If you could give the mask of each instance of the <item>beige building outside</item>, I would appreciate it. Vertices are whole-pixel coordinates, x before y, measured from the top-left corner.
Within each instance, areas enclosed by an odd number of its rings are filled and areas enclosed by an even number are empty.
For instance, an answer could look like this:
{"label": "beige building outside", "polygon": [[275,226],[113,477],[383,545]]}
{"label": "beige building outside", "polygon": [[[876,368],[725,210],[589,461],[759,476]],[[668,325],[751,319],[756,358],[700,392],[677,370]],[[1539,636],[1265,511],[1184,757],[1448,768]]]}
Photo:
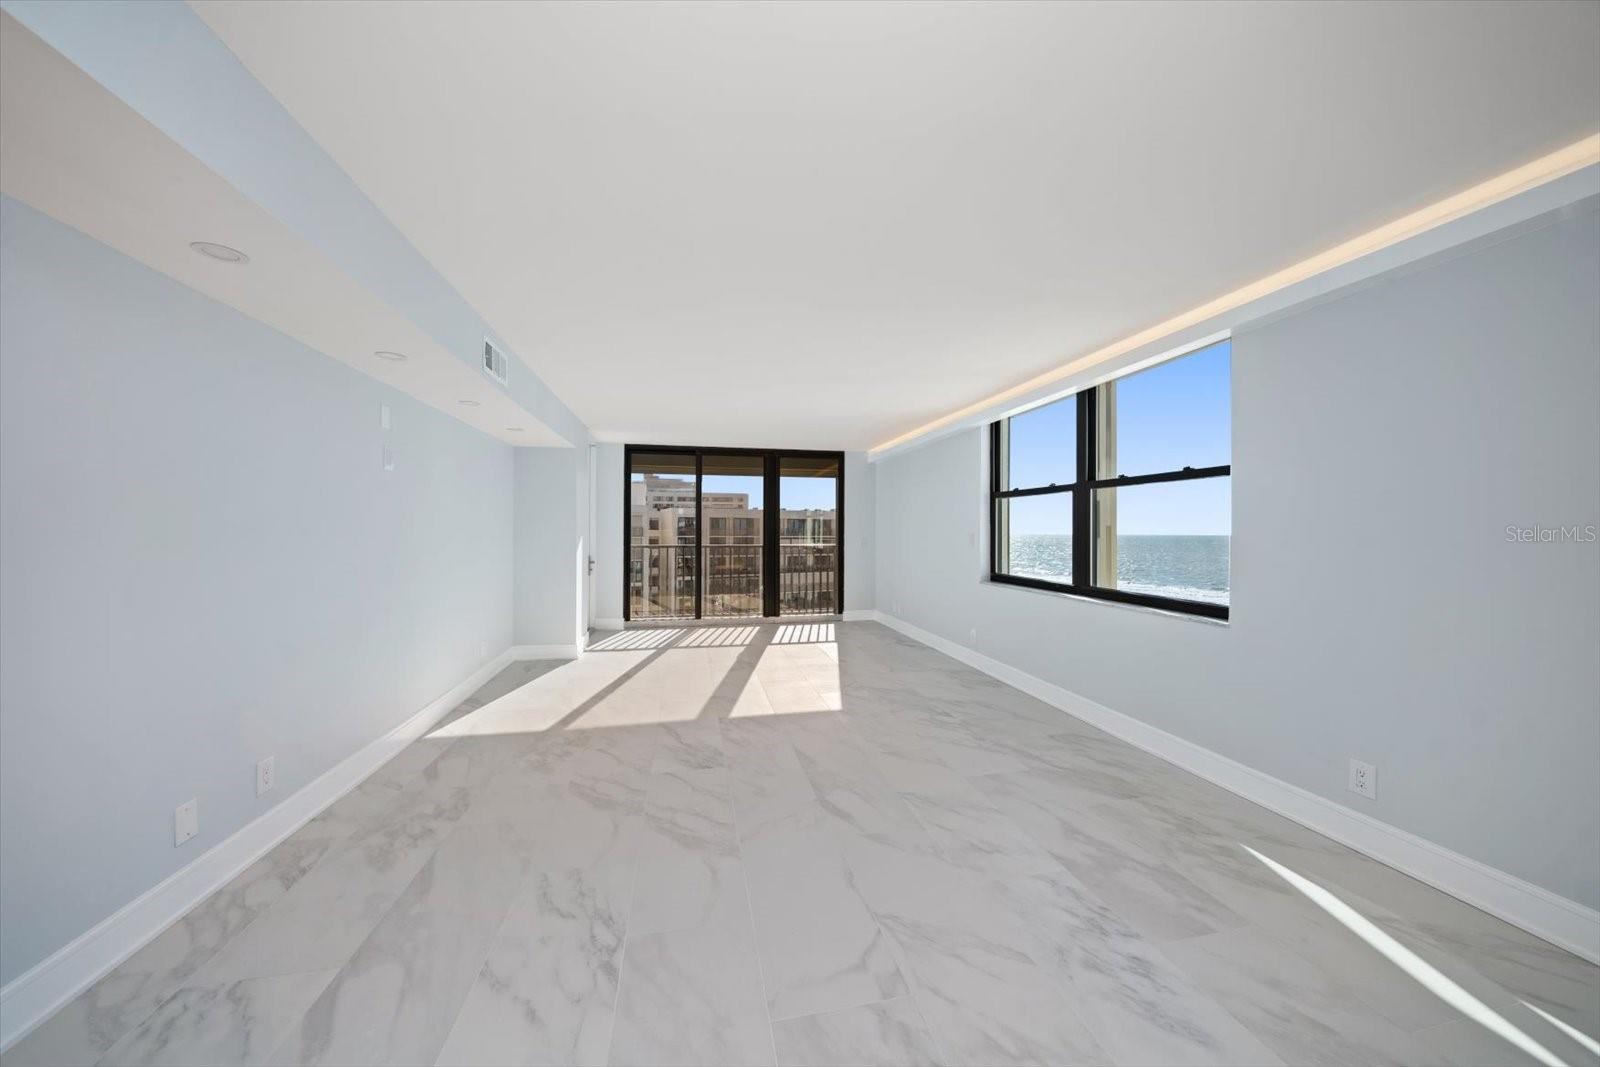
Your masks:
{"label": "beige building outside", "polygon": [[[763,508],[750,506],[749,493],[707,492],[700,498],[704,538],[697,538],[694,481],[645,473],[630,482],[629,594],[631,618],[694,616],[694,578],[697,565],[705,577],[702,612],[705,617],[759,617],[762,613]],[[837,612],[837,516],[834,508],[820,509],[781,509],[778,518],[780,611],[784,614],[824,614]]]}

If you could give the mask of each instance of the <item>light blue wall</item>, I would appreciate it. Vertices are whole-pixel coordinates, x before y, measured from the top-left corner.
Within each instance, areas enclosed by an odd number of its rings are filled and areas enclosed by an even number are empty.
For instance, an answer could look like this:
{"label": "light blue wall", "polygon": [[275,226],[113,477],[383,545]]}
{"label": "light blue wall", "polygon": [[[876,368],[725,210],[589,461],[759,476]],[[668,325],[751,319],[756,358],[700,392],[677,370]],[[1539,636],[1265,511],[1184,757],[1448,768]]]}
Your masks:
{"label": "light blue wall", "polygon": [[587,613],[583,602],[582,559],[587,550],[587,448],[519,448],[515,456],[515,643],[519,645],[580,645]]}
{"label": "light blue wall", "polygon": [[[1233,621],[1225,626],[982,582],[985,480],[982,431],[970,430],[877,463],[877,608],[1040,678],[1594,908],[1600,904],[1600,544],[1507,542],[1505,526],[1600,525],[1600,201],[1593,199],[1235,331],[1233,350]],[[1378,798],[1371,802],[1344,789],[1351,755],[1379,765]]]}
{"label": "light blue wall", "polygon": [[[334,264],[406,316],[466,364],[478,370],[488,325],[369,199],[183,0],[73,0],[4,0],[0,6],[122,100],[171,139],[328,257]],[[573,445],[584,446],[589,440],[587,428],[514,352],[507,393],[528,412]]]}
{"label": "light blue wall", "polygon": [[847,452],[845,456],[845,513],[844,520],[845,548],[844,604],[846,610],[873,609],[876,587],[875,562],[876,514],[875,499],[876,465],[869,463],[865,452]]}
{"label": "light blue wall", "polygon": [[[7,198],[0,201],[0,926],[0,982],[7,982],[350,754],[397,726],[512,643],[513,450]],[[190,797],[200,798],[200,837],[174,849],[173,808]],[[273,754],[280,781],[267,799],[254,797],[253,764]],[[383,472],[380,404],[390,405],[396,470]]]}

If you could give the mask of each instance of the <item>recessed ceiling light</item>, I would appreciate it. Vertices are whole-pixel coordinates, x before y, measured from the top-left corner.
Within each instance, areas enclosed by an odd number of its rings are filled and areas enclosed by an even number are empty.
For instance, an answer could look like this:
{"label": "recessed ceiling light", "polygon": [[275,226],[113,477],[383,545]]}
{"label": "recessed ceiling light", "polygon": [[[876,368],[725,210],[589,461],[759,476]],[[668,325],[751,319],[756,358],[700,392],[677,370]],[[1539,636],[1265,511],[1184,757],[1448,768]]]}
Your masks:
{"label": "recessed ceiling light", "polygon": [[462,399],[457,401],[462,406],[476,407],[481,405],[478,401],[467,399]]}
{"label": "recessed ceiling light", "polygon": [[190,244],[191,249],[205,256],[223,262],[235,264],[244,264],[249,262],[249,257],[244,253],[231,247],[210,242],[197,241]]}
{"label": "recessed ceiling light", "polygon": [[374,351],[376,357],[387,361],[402,362],[407,360],[408,356],[402,353],[385,350]]}
{"label": "recessed ceiling light", "polygon": [[507,432],[519,433],[523,431],[524,428],[519,426],[511,426],[506,428]]}

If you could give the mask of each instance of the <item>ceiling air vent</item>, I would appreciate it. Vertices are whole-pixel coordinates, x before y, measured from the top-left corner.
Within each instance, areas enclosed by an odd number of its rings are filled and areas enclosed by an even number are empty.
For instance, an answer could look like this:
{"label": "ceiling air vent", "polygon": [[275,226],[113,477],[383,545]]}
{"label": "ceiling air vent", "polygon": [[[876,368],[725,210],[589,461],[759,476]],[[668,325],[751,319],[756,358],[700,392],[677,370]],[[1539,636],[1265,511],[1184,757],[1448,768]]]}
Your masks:
{"label": "ceiling air vent", "polygon": [[506,354],[492,342],[486,338],[484,342],[482,363],[485,373],[503,385],[508,383],[508,366]]}

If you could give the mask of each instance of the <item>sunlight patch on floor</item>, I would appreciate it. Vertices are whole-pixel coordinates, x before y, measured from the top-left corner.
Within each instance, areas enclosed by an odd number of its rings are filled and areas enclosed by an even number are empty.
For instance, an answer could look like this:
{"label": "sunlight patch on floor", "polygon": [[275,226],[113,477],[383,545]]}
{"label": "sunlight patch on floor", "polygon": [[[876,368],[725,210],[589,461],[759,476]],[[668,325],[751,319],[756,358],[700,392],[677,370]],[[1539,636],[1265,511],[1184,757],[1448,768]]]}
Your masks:
{"label": "sunlight patch on floor", "polygon": [[774,639],[774,644],[783,645],[789,644],[834,642],[836,638],[834,623],[805,623],[779,625]]}
{"label": "sunlight patch on floor", "polygon": [[744,646],[751,643],[758,632],[758,626],[707,626],[689,630],[686,635],[676,646],[680,648]]}
{"label": "sunlight patch on floor", "polygon": [[1523,1005],[1547,1021],[1592,1054],[1600,1058],[1600,1042],[1586,1033],[1527,1000],[1522,1000]]}
{"label": "sunlight patch on floor", "polygon": [[623,630],[590,645],[586,651],[620,651],[666,647],[674,643],[685,631],[681,628]]}
{"label": "sunlight patch on floor", "polygon": [[1467,1017],[1549,1067],[1566,1067],[1565,1063],[1534,1039],[1328,890],[1244,844],[1248,852],[1429,991]]}
{"label": "sunlight patch on floor", "polygon": [[818,623],[722,625],[636,629],[610,634],[590,646],[583,656],[531,679],[515,689],[440,726],[428,736],[435,738],[476,737],[686,722],[704,718],[742,718],[838,711],[843,706],[834,623]]}

